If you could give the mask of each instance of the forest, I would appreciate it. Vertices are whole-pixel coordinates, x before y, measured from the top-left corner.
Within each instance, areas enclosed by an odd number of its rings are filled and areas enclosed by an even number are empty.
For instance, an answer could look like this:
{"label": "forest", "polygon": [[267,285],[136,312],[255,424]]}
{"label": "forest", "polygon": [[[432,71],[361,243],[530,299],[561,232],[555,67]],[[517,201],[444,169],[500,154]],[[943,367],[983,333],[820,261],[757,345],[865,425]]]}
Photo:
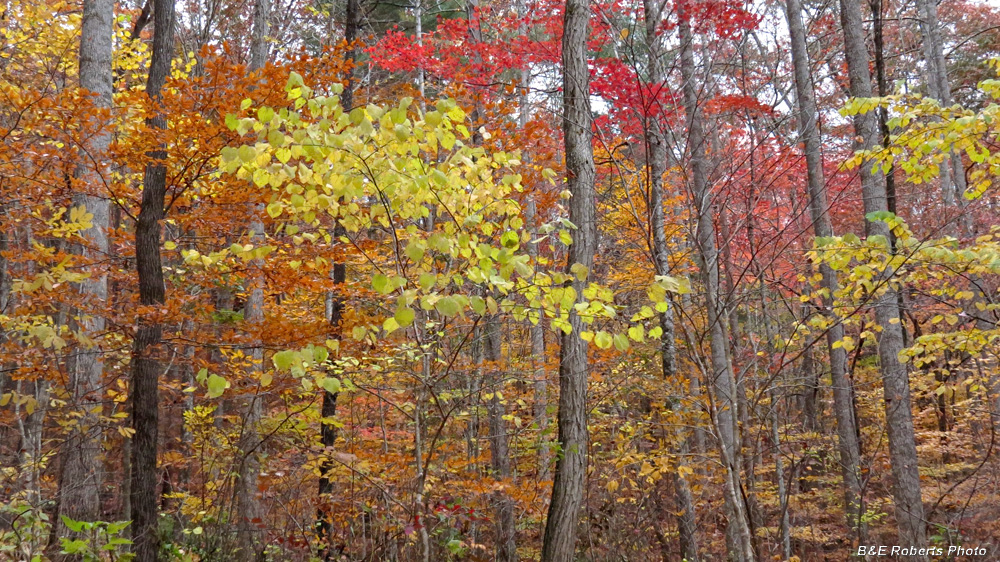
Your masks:
{"label": "forest", "polygon": [[915,561],[1000,560],[1000,189],[1000,4],[985,0],[3,0],[0,17],[0,562],[312,562]]}

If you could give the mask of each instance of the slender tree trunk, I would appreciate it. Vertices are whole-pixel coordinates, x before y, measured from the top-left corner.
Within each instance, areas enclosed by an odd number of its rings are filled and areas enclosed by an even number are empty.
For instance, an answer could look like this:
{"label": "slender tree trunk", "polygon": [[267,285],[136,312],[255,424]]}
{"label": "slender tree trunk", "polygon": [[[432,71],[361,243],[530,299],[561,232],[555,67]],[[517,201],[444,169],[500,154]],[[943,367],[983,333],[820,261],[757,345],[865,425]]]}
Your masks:
{"label": "slender tree trunk", "polygon": [[[246,394],[240,400],[238,406],[242,419],[237,447],[239,453],[238,468],[235,485],[235,519],[237,535],[237,557],[247,561],[256,560],[263,547],[261,534],[259,528],[264,514],[258,496],[258,485],[260,470],[261,441],[259,427],[263,413],[263,399],[260,393],[259,382],[263,373],[263,349],[259,338],[260,326],[263,321],[263,282],[258,269],[250,283],[252,287],[244,307],[244,318],[253,335],[254,341],[249,350],[250,367],[247,384],[243,390]],[[263,244],[263,225],[258,218],[251,223],[251,241],[256,248]],[[253,260],[251,268],[256,269],[262,266],[262,260]]]}
{"label": "slender tree trunk", "polygon": [[[667,145],[662,123],[660,122],[658,108],[651,108],[653,115],[647,116],[644,130],[647,149],[647,168],[649,176],[649,204],[650,228],[652,232],[652,253],[656,275],[668,275],[670,251],[667,240],[663,205],[664,177],[667,166]],[[699,559],[695,509],[689,484],[684,476],[675,471],[672,477],[675,496],[681,556],[690,562],[695,562]],[[648,64],[649,81],[655,96],[665,86],[662,68],[663,44],[658,33],[665,3],[661,0],[644,0],[643,4],[647,47],[649,59]],[[661,367],[664,380],[670,382],[676,378],[676,356],[673,311],[672,303],[659,317],[662,333],[660,341]],[[679,447],[688,450],[687,437],[678,430]]]}
{"label": "slender tree trunk", "polygon": [[[886,425],[893,476],[893,493],[900,546],[924,548],[927,542],[911,405],[907,366],[899,361],[898,355],[905,345],[899,314],[897,291],[889,287],[884,294],[874,298],[875,319],[881,330],[878,334],[878,353],[883,384],[886,413]],[[869,69],[869,57],[864,40],[864,26],[860,5],[849,0],[840,0],[841,16],[851,93],[853,97],[868,98],[873,94]],[[889,210],[884,179],[879,169],[869,161],[863,164],[860,171],[865,214]],[[860,141],[857,149],[871,150],[880,144],[877,116],[873,113],[857,115],[854,120],[855,131]],[[866,220],[866,232],[869,237],[883,237],[887,250],[891,250],[891,234],[886,222]],[[890,268],[879,275],[881,282],[888,282],[894,273]],[[916,556],[916,560],[927,560],[927,556]]]}
{"label": "slender tree trunk", "polygon": [[[253,333],[253,342],[249,348],[250,368],[245,394],[240,400],[239,409],[242,415],[242,424],[237,447],[240,457],[235,489],[235,519],[237,530],[237,557],[248,562],[257,559],[263,548],[262,539],[259,527],[264,514],[258,495],[258,483],[260,475],[260,456],[262,444],[259,427],[263,414],[263,401],[260,391],[259,382],[263,373],[263,348],[260,339],[260,327],[264,319],[264,282],[261,270],[263,260],[258,259],[251,262],[250,270],[253,277],[249,280],[250,290],[244,306],[244,320]],[[250,72],[256,72],[263,68],[267,61],[268,47],[267,40],[271,7],[270,0],[255,0],[253,28],[250,49]],[[252,215],[250,230],[251,243],[256,247],[262,246],[265,239],[262,218],[263,204],[252,204],[248,206]]]}
{"label": "slender tree trunk", "polygon": [[[548,384],[546,372],[544,327],[543,316],[539,310],[538,323],[528,322],[531,350],[531,361],[534,385],[533,392],[533,412],[540,436],[538,467],[538,481],[546,481],[551,478],[550,465],[550,452],[548,444]],[[518,107],[518,123],[522,132],[526,130],[529,117],[529,106],[528,93],[530,85],[530,72],[527,66],[520,69]],[[535,195],[533,191],[528,196],[525,211],[525,219],[532,233],[531,240],[538,238],[537,226],[539,222]],[[528,242],[527,251],[533,262],[537,262],[538,254],[538,243]],[[524,0],[518,0],[518,14],[523,18],[529,14]],[[527,25],[521,24],[519,34],[525,38],[528,34]],[[531,157],[527,153],[523,158],[527,162]]]}
{"label": "slender tree trunk", "polygon": [[740,461],[740,441],[737,420],[737,385],[729,358],[729,341],[726,334],[725,315],[720,300],[719,262],[715,228],[712,213],[712,200],[707,171],[705,138],[695,79],[693,40],[689,16],[681,10],[678,24],[681,46],[681,68],[683,79],[683,98],[688,127],[688,145],[690,153],[691,189],[697,215],[696,241],[705,285],[707,314],[711,343],[711,383],[714,393],[713,417],[717,428],[721,459],[725,472],[724,496],[728,520],[728,558],[735,562],[751,562],[755,559],[747,507],[744,502]]}
{"label": "slender tree trunk", "polygon": [[819,375],[820,371],[817,367],[812,348],[803,350],[800,366],[800,378],[803,382],[802,389],[803,394],[801,402],[803,429],[807,432],[817,432],[820,428],[818,406],[818,401],[820,392],[819,383]]}
{"label": "slender tree trunk", "polygon": [[[333,530],[329,510],[329,497],[333,490],[333,484],[329,477],[329,472],[335,467],[334,463],[329,457],[333,452],[337,438],[337,427],[331,422],[337,413],[337,404],[338,394],[324,390],[321,411],[321,444],[323,448],[323,460],[321,464],[318,491],[319,502],[316,525],[324,554],[324,561],[333,560],[335,555],[330,543]],[[346,266],[343,260],[335,260],[332,265],[331,276],[335,288],[327,294],[326,309],[326,317],[329,325],[334,332],[334,339],[341,340],[341,325],[345,303],[338,289],[346,280]],[[335,239],[344,234],[344,229],[338,224],[334,229]],[[344,94],[350,91],[349,86],[345,86]]]}
{"label": "slender tree trunk", "polygon": [[[99,490],[102,479],[100,429],[95,411],[101,403],[100,385],[104,364],[98,347],[80,349],[71,365],[70,382],[71,406],[83,414],[78,420],[78,424],[68,439],[60,476],[59,513],[77,521],[96,521],[100,514]],[[105,123],[95,123],[104,130],[91,138],[85,150],[90,160],[81,164],[76,173],[85,181],[85,191],[74,199],[93,215],[92,226],[82,233],[84,241],[79,250],[81,255],[90,262],[91,277],[81,283],[79,288],[84,308],[81,312],[80,329],[93,339],[99,337],[105,328],[105,319],[99,314],[88,314],[87,308],[101,310],[108,299],[108,277],[100,263],[108,254],[109,201],[98,195],[109,178],[106,152],[112,136]],[[85,0],[83,8],[80,49],[80,87],[95,95],[94,106],[104,109],[112,106],[112,29],[114,6],[113,0]],[[72,535],[59,518],[57,532],[62,538]]]}
{"label": "slender tree trunk", "polygon": [[[532,373],[534,383],[533,392],[533,412],[540,436],[538,467],[538,481],[546,481],[551,478],[550,465],[551,452],[548,443],[548,383],[546,371],[544,328],[544,317],[539,310],[539,316],[537,324],[529,324],[528,328],[530,336]],[[528,199],[525,214],[526,221],[532,230],[532,240],[537,236],[536,223],[537,225],[535,196],[531,194]],[[538,254],[538,244],[529,241],[528,252],[533,261],[537,260]]]}
{"label": "slender tree trunk", "polygon": [[45,464],[42,454],[42,437],[45,417],[47,413],[50,393],[48,383],[42,379],[29,383],[22,381],[18,381],[15,388],[16,392],[23,395],[25,391],[24,386],[30,383],[32,395],[36,402],[34,410],[22,417],[20,404],[15,409],[15,414],[18,421],[21,441],[18,451],[18,463],[21,468],[21,472],[18,479],[18,489],[23,490],[26,498],[29,503],[36,506],[41,505],[42,498],[41,479]]}
{"label": "slender tree trunk", "polygon": [[[415,35],[418,47],[423,48],[423,28],[422,21],[424,16],[423,11],[423,0],[415,0],[414,5],[415,29]],[[418,67],[417,83],[421,106],[423,108],[425,93],[425,71],[421,63]]]}
{"label": "slender tree trunk", "polygon": [[[325,562],[334,559],[335,554],[330,544],[332,537],[332,523],[328,509],[329,496],[333,491],[333,486],[328,474],[334,467],[334,463],[327,457],[333,452],[337,437],[337,427],[331,423],[321,422],[321,444],[324,450],[324,460],[321,464],[321,471],[318,488],[319,506],[317,510],[317,521],[316,525],[323,550]],[[330,273],[334,288],[326,296],[326,319],[335,334],[334,338],[339,341],[345,304],[343,297],[339,292],[346,279],[346,265],[343,259],[334,259]],[[352,45],[356,39],[359,22],[359,0],[346,0],[345,42]],[[320,416],[324,420],[332,420],[336,416],[338,394],[324,390]],[[354,105],[354,89],[353,66],[348,71],[341,96],[341,104],[346,111],[350,111]],[[339,222],[334,228],[334,239],[338,240],[347,233]],[[346,57],[348,63],[353,65],[356,57],[356,49],[351,45],[348,50]]]}
{"label": "slender tree trunk", "polygon": [[[844,485],[845,509],[849,526],[858,529],[859,538],[863,544],[868,534],[860,517],[863,512],[860,460],[860,448],[852,398],[852,381],[848,375],[846,350],[835,344],[844,338],[844,328],[833,307],[835,294],[839,286],[836,272],[828,265],[822,264],[820,268],[825,295],[823,301],[824,309],[832,324],[827,333],[827,348],[829,354],[840,459]],[[801,16],[801,0],[787,0],[786,7],[791,43],[800,131],[804,143],[811,216],[816,238],[833,236],[823,171],[821,135],[819,128],[816,101],[809,66],[805,32]]]}
{"label": "slender tree trunk", "polygon": [[785,479],[783,461],[781,454],[779,425],[778,420],[777,393],[772,390],[771,395],[771,413],[770,417],[771,427],[771,435],[774,448],[775,470],[775,478],[777,485],[780,515],[780,530],[783,561],[791,558],[791,545],[789,511],[789,499]]}
{"label": "slender tree trunk", "polygon": [[[925,64],[925,78],[930,96],[938,101],[944,107],[951,105],[951,91],[938,14],[937,0],[916,0],[916,6],[918,11]],[[942,196],[945,204],[950,206],[961,202],[961,196],[965,189],[965,177],[961,157],[958,153],[952,153],[950,157],[941,163],[940,170]]]}
{"label": "slender tree trunk", "polygon": [[[155,317],[140,315],[132,352],[131,385],[133,436],[131,467],[131,498],[133,551],[137,560],[155,562],[159,550],[158,515],[157,441],[158,437],[159,376],[162,369],[161,353],[162,325]],[[166,150],[161,148],[151,152],[145,169],[141,204],[136,226],[135,238],[140,304],[145,307],[163,306],[165,300],[165,288],[160,249],[160,222],[164,217],[164,205],[166,190]],[[161,89],[170,71],[174,40],[174,0],[156,0],[152,57],[146,91],[154,102],[159,102]],[[157,112],[148,124],[155,128],[166,128],[165,116]]]}
{"label": "slender tree trunk", "polygon": [[[501,335],[499,319],[496,315],[491,315],[487,320],[485,328],[485,359],[490,362],[490,383],[492,395],[487,406],[489,421],[489,438],[491,453],[491,467],[495,478],[509,480],[512,476],[510,459],[508,430],[504,419],[505,409],[501,399],[503,384],[503,371],[500,367],[501,357]],[[516,531],[514,513],[514,504],[509,494],[499,490],[494,496],[495,511],[494,520],[496,547],[495,561],[500,562],[514,562],[518,560],[516,546]]]}
{"label": "slender tree trunk", "polygon": [[270,31],[271,8],[271,0],[254,0],[253,23],[249,57],[249,68],[252,72],[263,68],[267,62],[269,50],[268,35]]}
{"label": "slender tree trunk", "polygon": [[[568,313],[572,332],[562,336],[560,353],[558,427],[559,455],[556,465],[552,496],[545,528],[541,558],[543,562],[570,562],[574,557],[579,514],[586,482],[587,450],[587,389],[589,370],[587,360],[588,343],[579,336],[584,324],[574,308]],[[569,218],[577,227],[569,250],[567,270],[577,262],[591,271],[596,245],[595,202],[595,168],[592,143],[592,118],[589,96],[589,78],[587,45],[590,0],[566,0],[562,45],[563,83],[563,124],[568,185],[571,194]],[[574,276],[573,286],[579,300],[585,285]]]}

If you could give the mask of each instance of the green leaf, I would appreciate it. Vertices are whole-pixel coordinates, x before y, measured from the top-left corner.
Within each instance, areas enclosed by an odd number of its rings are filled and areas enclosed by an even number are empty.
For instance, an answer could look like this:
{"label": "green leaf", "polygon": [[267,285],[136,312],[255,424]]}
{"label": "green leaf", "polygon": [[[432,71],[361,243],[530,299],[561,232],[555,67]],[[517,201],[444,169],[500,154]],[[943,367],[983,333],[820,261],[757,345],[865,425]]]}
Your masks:
{"label": "green leaf", "polygon": [[416,239],[411,239],[406,248],[405,251],[406,256],[415,263],[420,261],[424,257],[425,250],[422,243]]}
{"label": "green leaf", "polygon": [[643,342],[645,338],[644,329],[642,325],[636,325],[628,328],[628,334],[631,339],[638,342]]}
{"label": "green leaf", "polygon": [[441,314],[446,317],[456,316],[460,311],[460,305],[453,297],[446,297],[439,300],[435,303],[435,309]]}
{"label": "green leaf", "polygon": [[252,146],[244,145],[238,148],[238,156],[241,162],[246,163],[253,162],[256,158],[256,151]]}
{"label": "green leaf", "polygon": [[615,347],[618,351],[623,352],[627,351],[629,347],[629,340],[625,335],[621,334],[616,334],[613,338],[613,342]]}
{"label": "green leaf", "polygon": [[[281,131],[276,129],[272,129],[267,136],[268,143],[272,145],[272,147],[277,148],[281,148],[285,142],[285,138]],[[283,161],[287,162],[288,158],[284,158]],[[287,155],[290,156],[290,153]]]}
{"label": "green leaf", "polygon": [[325,377],[320,380],[320,386],[326,391],[332,394],[336,394],[341,390],[342,386],[340,380],[334,377]]}
{"label": "green leaf", "polygon": [[69,554],[76,554],[86,550],[88,546],[87,541],[78,539],[74,540],[64,538],[61,539],[62,553]]}
{"label": "green leaf", "polygon": [[68,517],[64,515],[61,515],[61,519],[67,528],[74,532],[81,532],[84,526],[84,522],[75,520]]}
{"label": "green leaf", "polygon": [[612,346],[613,342],[613,337],[608,332],[604,331],[600,331],[595,334],[594,338],[594,342],[598,348],[603,349],[608,349]]}
{"label": "green leaf", "polygon": [[317,346],[313,348],[313,359],[315,363],[322,363],[326,361],[329,357],[329,353],[325,347]]}
{"label": "green leaf", "polygon": [[[239,158],[239,152],[237,148],[233,147],[223,147],[220,153],[222,157],[223,162],[227,163],[230,162],[236,162]],[[233,125],[235,128],[235,120]]]}
{"label": "green leaf", "polygon": [[472,296],[470,299],[470,303],[473,310],[478,314],[482,315],[486,310],[486,301],[482,298],[478,296]]}
{"label": "green leaf", "polygon": [[208,398],[216,398],[222,395],[228,385],[226,379],[216,374],[211,374],[208,378],[207,382],[208,394]]}
{"label": "green leaf", "polygon": [[389,282],[388,277],[382,274],[377,274],[373,276],[372,283],[373,288],[379,293],[384,295],[392,291],[392,288]]}
{"label": "green leaf", "polygon": [[273,118],[275,114],[274,110],[269,107],[260,107],[257,112],[258,120],[265,124],[270,122]]}
{"label": "green leaf", "polygon": [[297,354],[293,351],[287,350],[273,354],[272,361],[276,368],[280,370],[288,370],[297,358]]}
{"label": "green leaf", "polygon": [[401,307],[396,310],[394,317],[399,326],[406,327],[413,323],[415,317],[415,313],[410,307]]}
{"label": "green leaf", "polygon": [[367,331],[366,327],[362,326],[354,326],[352,329],[352,338],[356,341],[360,341],[364,339],[367,335]]}
{"label": "green leaf", "polygon": [[512,249],[517,249],[519,245],[520,239],[519,234],[512,230],[505,232],[501,237],[501,243],[505,248]]}

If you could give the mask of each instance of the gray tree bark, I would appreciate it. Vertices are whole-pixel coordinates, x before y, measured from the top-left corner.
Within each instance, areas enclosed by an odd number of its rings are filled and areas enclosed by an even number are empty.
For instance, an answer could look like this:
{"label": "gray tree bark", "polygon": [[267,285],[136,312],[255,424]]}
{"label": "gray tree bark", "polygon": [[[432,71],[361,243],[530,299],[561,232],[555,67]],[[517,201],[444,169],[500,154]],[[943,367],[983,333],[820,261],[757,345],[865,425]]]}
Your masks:
{"label": "gray tree bark", "polygon": [[[559,377],[558,438],[560,449],[555,471],[552,496],[545,528],[541,558],[543,562],[570,562],[574,557],[579,514],[586,482],[587,450],[587,390],[589,370],[587,360],[588,343],[579,337],[584,325],[576,310],[571,310],[568,317],[573,331],[561,337]],[[572,265],[578,263],[591,270],[596,246],[595,202],[595,168],[592,143],[592,116],[589,97],[589,72],[587,60],[587,45],[590,10],[590,0],[566,0],[562,45],[563,83],[563,126],[568,187],[572,195],[569,206],[569,219],[577,226],[568,254],[567,273]],[[580,299],[585,285],[574,276],[572,285]]]}
{"label": "gray tree bark", "polygon": [[[548,413],[548,388],[545,366],[545,342],[543,316],[539,313],[539,321],[535,324],[528,323],[531,346],[531,361],[534,385],[533,392],[533,413],[541,439],[539,446],[538,470],[538,481],[546,481],[551,478],[550,467],[551,454],[547,443]],[[530,85],[530,72],[527,65],[520,70],[518,109],[518,125],[524,132],[529,118],[529,106],[528,93]],[[531,240],[538,238],[537,227],[539,223],[535,196],[533,192],[528,195],[525,211],[525,219],[532,233]],[[538,243],[528,242],[527,249],[529,255],[534,262],[538,256]],[[524,0],[518,0],[518,14],[522,17],[529,15]],[[528,36],[527,26],[522,23],[519,30],[520,36]],[[526,154],[522,157],[526,162],[530,160],[530,154]]]}
{"label": "gray tree bark", "polygon": [[[647,116],[644,131],[647,148],[647,168],[649,176],[649,187],[648,208],[652,241],[651,247],[656,275],[667,275],[669,271],[669,260],[670,252],[667,240],[663,205],[664,177],[667,166],[668,150],[663,126],[658,115]],[[675,471],[672,477],[677,507],[677,518],[681,556],[689,562],[696,562],[699,558],[695,510],[690,485],[684,476]],[[662,21],[665,3],[661,0],[644,0],[643,5],[648,59],[648,78],[654,92],[665,85],[665,77],[662,69],[663,43],[657,34],[659,26]],[[673,309],[672,305],[659,316],[662,332],[660,343],[661,365],[663,378],[669,382],[676,377],[676,357]],[[687,451],[687,437],[678,432],[682,450]]]}
{"label": "gray tree bark", "polygon": [[[938,100],[942,106],[947,107],[952,103],[950,85],[940,28],[937,2],[933,0],[917,0],[916,5],[920,21],[920,29],[926,69],[926,81],[929,95]],[[940,169],[942,196],[945,203],[950,206],[962,201],[961,197],[966,187],[965,177],[961,157],[958,153],[952,153],[950,157],[941,163]]]}
{"label": "gray tree bark", "polygon": [[[531,361],[533,377],[533,413],[540,436],[538,467],[538,481],[546,481],[551,478],[550,465],[551,455],[548,439],[547,431],[549,423],[548,418],[548,383],[545,364],[544,316],[539,312],[539,319],[537,324],[529,324],[531,347]],[[537,212],[534,194],[528,196],[525,212],[526,221],[532,230],[532,240],[537,237]],[[536,261],[538,254],[538,243],[528,242],[528,252],[532,259]]]}
{"label": "gray tree bark", "polygon": [[705,286],[707,315],[711,342],[711,385],[714,391],[713,417],[717,430],[721,461],[725,471],[724,495],[728,521],[727,536],[728,558],[735,562],[751,562],[755,559],[749,518],[743,496],[740,454],[741,439],[737,421],[738,389],[730,361],[729,340],[726,333],[724,309],[720,300],[719,259],[712,210],[712,195],[708,180],[705,137],[695,78],[695,65],[689,16],[681,9],[678,24],[681,46],[681,69],[683,81],[683,97],[688,129],[688,147],[690,155],[690,187],[697,215],[696,245],[701,259],[700,265]]}
{"label": "gray tree bark", "polygon": [[[499,318],[492,314],[487,320],[485,328],[485,359],[490,362],[490,384],[492,395],[487,405],[491,467],[495,478],[508,480],[512,476],[507,425],[503,418],[505,409],[500,397],[503,385],[503,371],[500,367],[501,355],[501,334]],[[494,559],[498,562],[514,562],[518,560],[516,546],[516,530],[513,501],[507,492],[499,491],[494,496],[494,522],[496,546]]]}
{"label": "gray tree bark", "polygon": [[[894,480],[893,493],[900,546],[924,548],[927,542],[912,415],[907,366],[899,361],[898,355],[904,346],[902,327],[899,316],[898,292],[891,288],[873,300],[876,322],[881,328],[878,338],[878,353],[883,384],[890,458]],[[873,92],[869,70],[869,55],[865,44],[864,25],[860,4],[849,0],[840,0],[841,18],[851,95],[860,98],[872,97]],[[888,210],[885,181],[879,168],[868,161],[863,163],[860,171],[865,214]],[[878,146],[881,140],[876,114],[871,112],[854,116],[855,133],[859,139],[857,149],[870,150]],[[882,237],[887,249],[891,249],[891,234],[886,222],[866,220],[866,232],[869,237]],[[879,281],[886,283],[894,273],[890,268],[880,273]],[[926,556],[916,556],[917,560],[927,560]]]}
{"label": "gray tree bark", "polygon": [[[96,521],[100,514],[99,490],[102,479],[100,429],[95,409],[101,405],[100,384],[104,366],[99,347],[80,348],[72,364],[69,381],[73,407],[83,414],[67,440],[61,467],[59,498],[59,514],[79,521]],[[109,201],[98,195],[110,175],[106,152],[111,139],[110,131],[105,129],[91,138],[84,150],[86,161],[80,164],[77,173],[85,183],[85,192],[75,197],[75,203],[84,206],[93,216],[91,227],[82,233],[84,242],[79,246],[79,253],[90,265],[91,277],[80,284],[79,289],[83,308],[80,312],[80,329],[91,338],[98,338],[105,329],[105,319],[99,313],[91,314],[90,310],[103,308],[108,296],[108,282],[106,273],[100,263],[108,254]],[[83,4],[80,50],[80,87],[95,95],[94,106],[105,109],[112,107],[112,45],[114,0],[85,0]],[[58,536],[67,537],[72,534],[60,519],[56,522]],[[94,123],[103,128],[106,123]]]}
{"label": "gray tree bark", "polygon": [[[825,335],[829,354],[840,459],[844,485],[845,509],[849,526],[858,529],[862,543],[867,534],[860,517],[863,512],[860,464],[860,448],[852,398],[852,383],[847,370],[847,353],[843,347],[833,347],[844,338],[844,328],[833,306],[833,297],[839,287],[836,273],[829,265],[821,264],[822,286],[827,293],[823,300],[824,312],[833,324]],[[813,231],[816,237],[833,236],[823,169],[821,136],[815,97],[809,64],[805,32],[801,15],[802,11],[801,0],[787,0],[786,11],[790,35],[800,133],[804,147]]]}
{"label": "gray tree bark", "polygon": [[270,30],[271,4],[270,0],[254,0],[254,16],[250,47],[250,52],[249,69],[252,71],[258,70],[264,67],[268,59],[269,48],[267,37]]}
{"label": "gray tree bark", "polygon": [[[235,485],[235,517],[237,528],[237,557],[248,562],[258,558],[263,546],[259,528],[263,513],[258,494],[258,483],[260,475],[260,456],[262,444],[258,427],[263,415],[263,400],[258,382],[263,374],[263,347],[258,334],[253,334],[254,340],[249,349],[250,366],[249,383],[254,388],[247,388],[239,406],[243,418],[238,447],[240,455],[237,479]],[[267,38],[271,6],[269,0],[255,0],[253,28],[250,49],[250,72],[256,72],[266,64],[268,51]],[[261,270],[264,260],[259,259],[251,261],[250,291],[244,306],[244,320],[251,330],[258,332],[264,319],[263,302],[263,292],[264,282]],[[250,205],[250,210],[253,215],[250,226],[250,238],[254,247],[259,247],[265,242],[264,229],[261,217],[263,205]]]}

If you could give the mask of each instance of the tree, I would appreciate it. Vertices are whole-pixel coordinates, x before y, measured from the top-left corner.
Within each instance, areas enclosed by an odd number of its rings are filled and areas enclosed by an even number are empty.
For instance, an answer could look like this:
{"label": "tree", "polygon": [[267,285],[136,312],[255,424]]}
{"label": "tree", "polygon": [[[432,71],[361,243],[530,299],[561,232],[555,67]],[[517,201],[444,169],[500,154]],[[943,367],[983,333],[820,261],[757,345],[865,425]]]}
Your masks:
{"label": "tree", "polygon": [[[893,492],[899,539],[902,546],[922,548],[926,545],[926,534],[907,368],[899,359],[904,343],[897,293],[892,287],[874,300],[875,320],[880,329],[878,336],[878,354],[883,382],[889,448],[894,479]],[[860,7],[857,3],[841,1],[841,18],[851,95],[857,98],[871,98],[873,93],[869,71],[869,58],[863,35],[864,27]],[[862,193],[866,218],[866,232],[869,237],[892,247],[892,236],[887,222],[878,215],[888,210],[884,175],[869,159],[860,168]],[[855,115],[854,124],[860,150],[871,150],[880,144],[880,135],[875,114]],[[880,284],[891,278],[894,273],[890,267],[880,272]]]}
{"label": "tree", "polygon": [[[847,373],[847,353],[843,347],[844,327],[834,311],[833,302],[839,286],[836,274],[829,265],[821,264],[822,284],[826,292],[822,307],[828,311],[831,323],[826,333],[826,337],[832,382],[840,459],[843,475],[846,513],[849,525],[858,529],[860,542],[864,542],[866,534],[865,525],[860,516],[864,513],[857,423],[854,417],[853,385]],[[797,0],[787,0],[786,13],[791,43],[799,127],[805,155],[810,209],[814,234],[817,238],[833,236],[823,169],[822,144],[813,84],[810,75],[805,32],[803,27],[801,3]]]}
{"label": "tree", "polygon": [[[70,384],[74,406],[79,407],[83,413],[79,420],[75,438],[68,441],[60,478],[60,514],[79,521],[96,521],[99,515],[99,492],[103,477],[101,462],[100,430],[94,410],[101,404],[100,388],[103,371],[101,351],[97,346],[80,352],[73,363]],[[81,165],[80,172],[84,192],[77,197],[77,202],[92,215],[90,228],[83,232],[84,243],[80,253],[91,260],[92,277],[82,282],[80,287],[84,303],[92,309],[81,311],[79,321],[82,329],[94,338],[100,337],[105,328],[105,321],[99,310],[108,297],[108,278],[100,264],[110,256],[107,230],[110,225],[110,205],[105,193],[105,183],[111,178],[106,154],[111,137],[103,112],[94,116],[97,132],[82,152],[86,162]],[[94,95],[94,106],[99,110],[108,110],[112,105],[112,28],[114,3],[107,0],[89,0],[84,3],[81,27],[79,80],[81,88]],[[70,531],[63,525],[59,525],[58,535],[66,535]]]}
{"label": "tree", "polygon": [[[241,404],[242,423],[239,446],[241,457],[235,491],[235,512],[238,523],[237,540],[241,557],[249,562],[258,559],[263,548],[263,541],[256,529],[262,521],[263,514],[258,497],[258,485],[260,474],[260,457],[263,444],[259,427],[263,414],[263,397],[257,388]],[[250,48],[250,63],[248,69],[251,73],[259,73],[267,63],[271,5],[270,0],[255,0],[253,30]],[[253,260],[250,265],[258,270],[250,282],[250,290],[244,306],[244,320],[254,329],[259,330],[264,318],[264,282],[259,271],[264,260]],[[250,243],[257,248],[264,245],[263,204],[250,204],[249,209],[252,217],[250,225]],[[260,380],[264,367],[264,355],[259,336],[252,336],[258,340],[251,344],[249,358],[251,362],[251,386]]]}
{"label": "tree", "polygon": [[[582,324],[579,313],[573,309],[569,317],[571,332],[562,336],[559,367],[558,440],[560,449],[555,468],[552,497],[546,522],[542,551],[542,562],[569,562],[574,558],[580,505],[583,501],[587,462],[587,395],[588,375],[587,342],[581,338]],[[563,128],[568,188],[571,194],[569,219],[576,227],[567,260],[567,273],[574,267],[583,267],[585,272],[592,269],[596,246],[594,198],[595,169],[591,134],[592,121],[587,58],[587,35],[590,7],[590,0],[567,0],[563,24],[562,54],[563,60]],[[578,297],[582,296],[584,285],[577,277],[571,287]]]}
{"label": "tree", "polygon": [[[136,221],[135,254],[141,310],[132,351],[131,382],[132,422],[134,432],[131,463],[131,497],[133,550],[139,560],[157,560],[159,547],[158,487],[157,459],[159,420],[159,379],[162,368],[162,327],[155,308],[165,303],[165,288],[160,246],[160,222],[163,218],[167,183],[165,160],[168,154],[162,149],[149,154],[150,161],[145,167],[140,211]],[[146,91],[153,103],[161,99],[161,90],[169,74],[173,52],[174,0],[157,0],[154,12],[154,30],[152,56]],[[152,130],[164,129],[167,121],[162,113],[155,113],[148,123]]]}
{"label": "tree", "polygon": [[705,291],[706,309],[711,341],[711,373],[709,382],[716,393],[712,416],[717,430],[721,460],[725,473],[724,491],[727,513],[727,538],[730,559],[751,562],[755,559],[746,504],[742,496],[740,433],[736,414],[738,389],[730,360],[729,341],[720,290],[718,253],[715,228],[712,213],[713,206],[706,165],[707,140],[704,132],[695,74],[694,51],[690,12],[683,10],[678,15],[679,38],[681,42],[681,70],[684,82],[683,97],[688,130],[687,143],[690,160],[690,189],[697,215],[696,226],[696,241]]}
{"label": "tree", "polygon": [[[652,233],[652,252],[656,276],[670,275],[669,262],[670,251],[667,240],[664,212],[664,175],[667,169],[668,149],[661,119],[664,110],[654,102],[645,118],[644,131],[647,156],[649,222]],[[663,45],[660,28],[667,2],[656,0],[645,0],[643,4],[649,80],[653,100],[660,98],[661,90],[667,87],[662,69]],[[691,562],[699,560],[695,507],[690,486],[684,475],[678,472],[672,476],[679,513],[677,517],[680,548],[683,558]],[[673,380],[677,373],[673,306],[669,307],[658,315],[662,331],[660,348],[662,375],[665,380]],[[687,449],[686,437],[681,437],[681,450]]]}

